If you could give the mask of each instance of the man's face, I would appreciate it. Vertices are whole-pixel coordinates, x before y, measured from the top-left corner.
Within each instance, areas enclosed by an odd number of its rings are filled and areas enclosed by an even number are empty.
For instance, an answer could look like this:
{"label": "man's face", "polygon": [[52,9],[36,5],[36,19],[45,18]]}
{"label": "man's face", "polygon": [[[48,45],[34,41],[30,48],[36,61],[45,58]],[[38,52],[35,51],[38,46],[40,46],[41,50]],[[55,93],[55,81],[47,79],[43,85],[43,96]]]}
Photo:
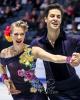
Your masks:
{"label": "man's face", "polygon": [[47,26],[48,28],[56,30],[60,28],[60,26],[62,18],[61,11],[57,9],[51,9],[48,14],[48,15],[45,19],[46,24],[47,22]]}

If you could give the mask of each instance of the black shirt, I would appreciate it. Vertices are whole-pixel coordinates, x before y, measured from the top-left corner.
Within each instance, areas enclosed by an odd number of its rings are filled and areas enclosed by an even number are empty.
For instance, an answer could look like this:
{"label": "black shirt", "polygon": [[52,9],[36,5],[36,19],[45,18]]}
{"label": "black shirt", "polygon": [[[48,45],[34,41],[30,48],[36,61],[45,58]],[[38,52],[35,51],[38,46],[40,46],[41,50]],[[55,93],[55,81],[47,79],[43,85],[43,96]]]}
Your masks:
{"label": "black shirt", "polygon": [[[71,76],[76,74],[75,69],[68,64],[64,63],[66,64],[60,63],[56,63],[45,61],[44,62],[45,67],[47,78],[47,80],[51,78],[54,78],[56,82],[57,81],[60,81],[65,80],[71,77]],[[48,52],[53,54],[60,55],[64,55],[68,56],[69,55],[65,53],[67,52],[65,52],[63,44],[66,39],[62,34],[61,36],[61,32],[60,34],[54,45],[54,47],[52,47],[52,46],[48,39],[46,35],[39,39],[34,40],[31,45],[34,46],[38,46],[42,48]]]}

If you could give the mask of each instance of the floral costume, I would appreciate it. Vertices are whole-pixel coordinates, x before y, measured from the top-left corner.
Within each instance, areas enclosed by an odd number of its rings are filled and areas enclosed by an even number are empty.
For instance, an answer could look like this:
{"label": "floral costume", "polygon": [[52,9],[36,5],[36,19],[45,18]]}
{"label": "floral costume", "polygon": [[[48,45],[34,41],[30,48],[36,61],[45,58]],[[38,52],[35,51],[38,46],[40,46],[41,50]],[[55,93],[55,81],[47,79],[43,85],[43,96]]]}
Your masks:
{"label": "floral costume", "polygon": [[[41,94],[45,94],[45,92],[44,88],[42,84],[35,75],[35,69],[36,65],[35,64],[35,60],[33,56],[32,55],[32,49],[29,47],[25,46],[24,51],[17,55],[12,57],[6,58],[1,58],[1,64],[4,66],[6,66],[6,64],[9,71],[11,80],[12,80],[16,88],[17,89],[21,91],[21,93],[34,94],[38,93]],[[30,99],[31,100],[38,100],[36,99],[32,99],[34,98]],[[42,100],[48,100],[46,99],[39,99]],[[26,100],[28,99],[24,99],[22,100]],[[17,100],[16,98],[15,100]]]}

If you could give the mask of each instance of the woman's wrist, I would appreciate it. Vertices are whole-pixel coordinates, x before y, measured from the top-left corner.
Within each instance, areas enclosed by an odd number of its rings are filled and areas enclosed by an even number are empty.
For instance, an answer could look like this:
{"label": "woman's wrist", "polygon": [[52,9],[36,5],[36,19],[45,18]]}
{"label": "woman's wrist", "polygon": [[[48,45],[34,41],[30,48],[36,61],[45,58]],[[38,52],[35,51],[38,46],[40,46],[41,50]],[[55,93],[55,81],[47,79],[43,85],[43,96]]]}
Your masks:
{"label": "woman's wrist", "polygon": [[4,80],[8,80],[8,78],[7,74],[2,74],[2,82],[4,82]]}
{"label": "woman's wrist", "polygon": [[70,64],[71,58],[71,56],[67,56],[69,57],[66,57],[66,63]]}

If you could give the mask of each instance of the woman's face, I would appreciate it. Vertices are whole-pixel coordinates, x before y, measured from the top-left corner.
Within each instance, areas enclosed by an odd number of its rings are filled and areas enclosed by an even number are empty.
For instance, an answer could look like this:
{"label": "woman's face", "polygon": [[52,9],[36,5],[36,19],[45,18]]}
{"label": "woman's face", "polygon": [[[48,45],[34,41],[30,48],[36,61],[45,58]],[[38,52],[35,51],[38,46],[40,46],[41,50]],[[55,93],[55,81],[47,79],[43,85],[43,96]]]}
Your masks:
{"label": "woman's face", "polygon": [[19,27],[14,27],[12,31],[11,38],[12,36],[13,44],[19,45],[23,44],[25,36],[25,30],[24,32],[23,28]]}

